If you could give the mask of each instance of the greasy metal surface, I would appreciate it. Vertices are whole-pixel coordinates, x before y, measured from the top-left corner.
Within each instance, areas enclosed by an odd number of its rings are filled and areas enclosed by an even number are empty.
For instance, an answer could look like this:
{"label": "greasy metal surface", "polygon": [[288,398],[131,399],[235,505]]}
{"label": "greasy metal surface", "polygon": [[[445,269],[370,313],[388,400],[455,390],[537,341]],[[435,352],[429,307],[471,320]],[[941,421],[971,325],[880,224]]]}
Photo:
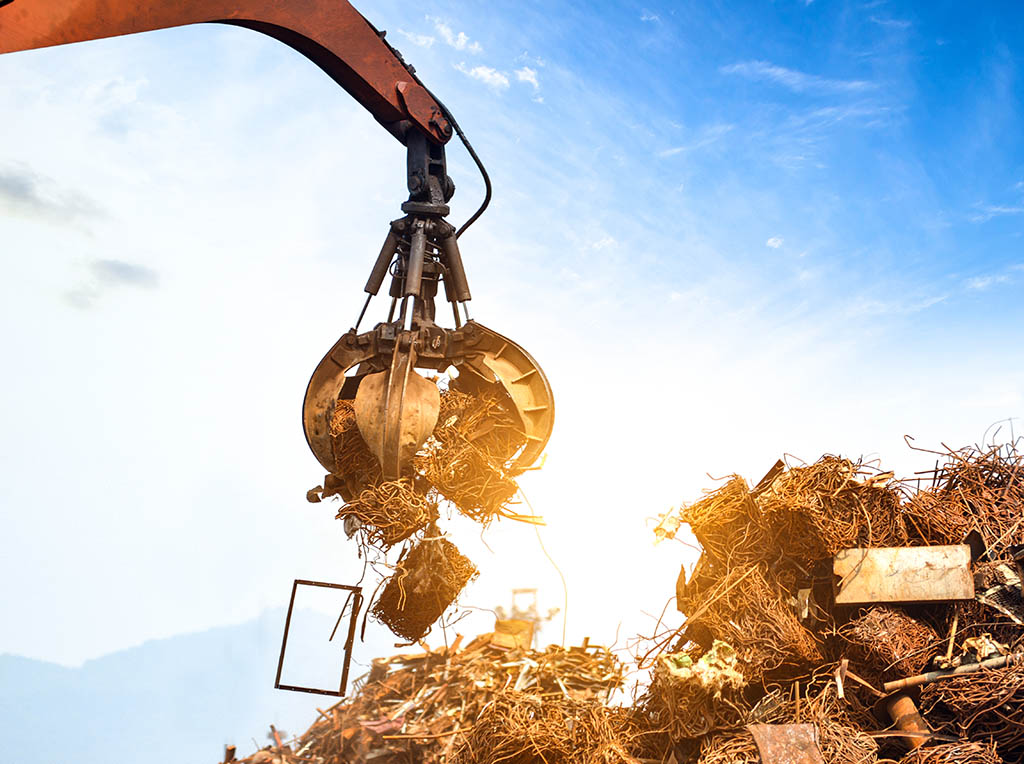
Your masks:
{"label": "greasy metal surface", "polygon": [[834,557],[833,572],[837,578],[835,602],[839,605],[971,600],[975,597],[973,577],[971,571],[971,548],[967,545],[873,548],[869,549],[856,548],[841,551]]}
{"label": "greasy metal surface", "polygon": [[762,764],[825,764],[817,743],[817,730],[815,724],[750,724],[745,727],[752,735],[757,746]]}
{"label": "greasy metal surface", "polygon": [[[286,690],[338,697],[343,697],[346,689],[357,620],[362,603],[361,587],[334,583],[298,579],[294,581],[287,613],[281,648],[275,681],[275,688]],[[292,617],[297,590],[300,585],[349,591],[349,597],[328,640],[332,641],[350,601],[352,605],[346,635],[346,640],[343,648],[344,654],[340,684],[337,690],[282,684],[281,679]]]}
{"label": "greasy metal surface", "polygon": [[379,372],[365,376],[359,386],[355,400],[355,412],[358,429],[368,447],[381,464],[383,477],[388,480],[399,478],[415,453],[434,430],[440,409],[440,397],[438,387],[411,369],[414,357],[396,353],[395,362],[389,372]]}
{"label": "greasy metal surface", "polygon": [[[453,365],[459,370],[458,388],[470,393],[482,391],[489,386],[497,386],[507,392],[521,420],[527,444],[516,460],[517,466],[525,468],[533,464],[543,451],[554,425],[554,402],[550,384],[536,361],[522,348],[512,341],[472,320],[456,331],[425,325],[415,334],[416,367],[443,370]],[[348,371],[358,369],[363,375],[390,369],[396,340],[399,334],[393,325],[383,324],[361,334],[350,331],[341,337],[316,367],[308,384],[303,406],[303,426],[309,447],[320,463],[329,472],[335,468],[330,433],[330,423]]]}
{"label": "greasy metal surface", "polygon": [[38,48],[206,22],[221,22],[249,28],[275,38],[312,60],[386,126],[409,119],[432,139],[442,144],[451,138],[452,128],[434,99],[415,79],[395,53],[368,22],[346,0],[142,0],[19,0],[0,7],[0,53]]}

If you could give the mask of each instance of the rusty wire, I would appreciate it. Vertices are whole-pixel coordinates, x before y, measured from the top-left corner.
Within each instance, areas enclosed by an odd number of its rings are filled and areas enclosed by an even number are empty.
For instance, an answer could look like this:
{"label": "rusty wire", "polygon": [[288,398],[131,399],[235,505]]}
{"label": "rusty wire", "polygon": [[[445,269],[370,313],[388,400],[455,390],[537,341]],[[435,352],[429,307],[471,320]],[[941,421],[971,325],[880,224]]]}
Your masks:
{"label": "rusty wire", "polygon": [[837,632],[845,647],[843,652],[856,666],[858,672],[866,672],[862,675],[879,683],[888,679],[921,673],[930,662],[933,656],[944,649],[944,641],[931,626],[894,607],[878,606],[867,609],[839,628]]}
{"label": "rusty wire", "polygon": [[[655,665],[650,683],[638,702],[637,706],[653,728],[664,731],[673,742],[698,738],[714,730],[733,729],[741,725],[751,709],[751,705],[745,698],[743,685],[720,683],[720,686],[710,686],[696,674],[683,678],[673,674],[665,663],[661,660]],[[702,651],[695,644],[686,651],[694,664]]]}
{"label": "rusty wire", "polygon": [[981,740],[991,739],[996,743],[1003,758],[1019,761],[1024,757],[1024,664],[952,677],[922,687],[920,709],[934,725],[958,735]]}
{"label": "rusty wire", "polygon": [[423,638],[437,620],[454,601],[465,586],[477,573],[476,566],[460,553],[455,545],[435,532],[432,525],[428,530],[429,535],[419,540],[404,558],[399,560],[393,573],[387,581],[380,596],[371,608],[372,615],[397,635],[412,642]]}
{"label": "rusty wire", "polygon": [[920,474],[932,476],[932,486],[916,495],[906,506],[908,521],[916,530],[917,534],[933,543],[960,543],[970,530],[978,531],[992,559],[1004,557],[1011,546],[1024,543],[1024,452],[1018,448],[1018,440],[1010,443],[981,448],[976,446],[956,450],[948,449],[942,455],[944,459],[934,469]]}
{"label": "rusty wire", "polygon": [[764,562],[773,569],[774,575],[788,587],[807,577],[817,562],[833,555],[841,549],[859,546],[896,546],[906,544],[909,538],[901,505],[904,487],[872,472],[861,463],[826,454],[816,463],[792,468],[778,475],[754,495],[741,477],[734,475],[721,487],[692,504],[682,506],[678,511],[679,519],[689,524],[702,548],[705,568],[720,571]]}
{"label": "rusty wire", "polygon": [[442,392],[438,422],[431,437],[413,460],[414,469],[432,485],[463,514],[485,525],[496,517],[509,514],[506,509],[518,490],[515,478],[519,473],[514,466],[514,458],[526,442],[521,426],[510,409],[510,402],[490,393],[474,396],[450,388]]}
{"label": "rusty wire", "polygon": [[1003,764],[1003,759],[999,755],[994,744],[990,742],[978,742],[965,741],[922,747],[912,750],[900,759],[900,764]]}
{"label": "rusty wire", "polygon": [[684,636],[707,648],[715,638],[730,644],[738,654],[744,675],[751,681],[769,674],[777,676],[800,675],[810,666],[823,660],[821,646],[813,633],[800,622],[787,601],[788,595],[765,565],[753,565],[745,568],[735,567],[706,588],[695,586],[678,603],[679,608],[687,617]]}
{"label": "rusty wire", "polygon": [[378,459],[373,455],[358,429],[353,400],[337,400],[330,425],[331,442],[335,465],[333,473],[345,480],[351,494],[357,493],[363,489],[378,484],[382,479],[382,471]]}
{"label": "rusty wire", "polygon": [[507,692],[499,695],[485,707],[470,732],[462,739],[453,756],[453,764],[534,764],[539,761],[548,764],[634,764],[640,747],[639,739],[645,734],[635,715],[628,710],[564,698],[543,699],[529,694]]}
{"label": "rusty wire", "polygon": [[757,499],[767,522],[774,530],[774,537],[788,556],[807,563],[833,556],[842,549],[869,546],[901,546],[907,544],[908,536],[901,508],[900,493],[864,468],[862,463],[826,454],[815,464],[790,469],[779,476]]}
{"label": "rusty wire", "polygon": [[436,502],[432,501],[430,496],[416,491],[412,480],[404,478],[394,481],[386,481],[364,489],[355,497],[340,508],[336,516],[339,520],[350,516],[359,521],[361,526],[359,530],[368,546],[385,550],[410,537],[438,518]]}
{"label": "rusty wire", "polygon": [[[489,646],[490,635],[482,635],[460,651],[456,647],[374,660],[370,675],[353,695],[323,713],[294,746],[313,759],[284,758],[289,763],[319,759],[324,764],[344,764],[371,759],[394,763],[439,764],[451,762],[455,748],[466,751],[462,741],[498,718],[487,710],[496,705],[526,707],[529,698],[542,699],[546,708],[560,707],[585,715],[591,713],[585,709],[602,709],[609,690],[621,686],[624,668],[608,650],[598,647],[549,648],[543,651],[519,649],[505,651]],[[617,710],[607,714],[593,710],[592,737],[621,729],[634,733]],[[530,724],[498,731],[508,738],[536,732]],[[470,748],[480,747],[479,736]],[[623,737],[608,737],[612,744]],[[565,726],[562,738],[571,733]]]}
{"label": "rusty wire", "polygon": [[[813,681],[801,691],[801,685],[797,684],[770,692],[748,716],[748,721],[769,724],[790,724],[813,723],[817,729],[818,744],[823,760],[831,764],[871,764],[877,760],[877,744],[871,737],[862,731],[848,713],[844,703],[838,699],[834,685]],[[760,764],[761,760],[752,735],[745,729],[709,735],[703,742],[698,764]]]}

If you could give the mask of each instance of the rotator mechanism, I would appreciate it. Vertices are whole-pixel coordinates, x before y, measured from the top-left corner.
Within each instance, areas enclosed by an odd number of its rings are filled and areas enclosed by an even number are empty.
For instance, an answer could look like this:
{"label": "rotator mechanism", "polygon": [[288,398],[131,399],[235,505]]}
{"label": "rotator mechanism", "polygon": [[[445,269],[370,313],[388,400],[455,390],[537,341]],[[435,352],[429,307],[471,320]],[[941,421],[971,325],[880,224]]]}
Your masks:
{"label": "rotator mechanism", "polygon": [[[518,344],[469,318],[468,305],[471,295],[454,227],[445,220],[455,187],[446,171],[444,146],[429,140],[422,132],[410,128],[404,137],[408,150],[408,200],[401,206],[405,216],[393,222],[364,288],[368,296],[354,328],[344,333],[318,365],[308,385],[303,408],[304,429],[311,451],[329,472],[336,468],[329,429],[338,399],[354,400],[357,426],[368,446],[380,461],[385,480],[409,475],[412,457],[430,435],[437,422],[440,402],[438,387],[415,369],[444,371],[453,366],[457,372],[451,387],[470,394],[498,393],[506,395],[521,422],[526,444],[516,460],[516,467],[528,468],[542,453],[553,427],[554,405],[549,382],[535,360]],[[362,334],[357,331],[372,298],[377,295],[390,273],[390,308],[386,319]],[[441,327],[436,321],[435,301],[440,283],[453,314],[454,328]]]}

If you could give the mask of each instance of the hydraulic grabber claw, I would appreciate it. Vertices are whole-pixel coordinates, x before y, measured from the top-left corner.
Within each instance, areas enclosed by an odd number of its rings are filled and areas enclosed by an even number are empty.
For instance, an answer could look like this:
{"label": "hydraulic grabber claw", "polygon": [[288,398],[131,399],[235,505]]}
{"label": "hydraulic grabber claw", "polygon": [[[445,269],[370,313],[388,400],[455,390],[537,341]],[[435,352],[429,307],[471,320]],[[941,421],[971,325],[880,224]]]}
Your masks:
{"label": "hydraulic grabber claw", "polygon": [[[451,387],[473,395],[498,394],[518,416],[526,443],[516,458],[516,467],[526,469],[540,456],[552,431],[555,405],[548,380],[532,356],[513,341],[468,318],[467,304],[471,297],[454,228],[443,219],[451,185],[438,179],[443,176],[443,152],[438,175],[436,156],[422,174],[444,199],[412,200],[402,205],[407,215],[393,223],[365,287],[368,297],[355,327],[340,338],[316,368],[309,383],[303,407],[303,422],[308,444],[320,463],[332,473],[336,465],[330,426],[339,399],[354,400],[356,422],[361,435],[380,462],[385,480],[410,475],[412,457],[429,437],[437,422],[439,407],[438,386],[417,373],[416,369],[444,371],[453,366],[457,373]],[[372,297],[378,293],[388,272],[393,275],[389,292],[392,299],[388,319],[361,335],[357,330]],[[448,302],[452,305],[455,329],[444,328],[435,323],[435,300],[439,282],[443,284]],[[414,162],[410,158],[410,191],[414,185]]]}

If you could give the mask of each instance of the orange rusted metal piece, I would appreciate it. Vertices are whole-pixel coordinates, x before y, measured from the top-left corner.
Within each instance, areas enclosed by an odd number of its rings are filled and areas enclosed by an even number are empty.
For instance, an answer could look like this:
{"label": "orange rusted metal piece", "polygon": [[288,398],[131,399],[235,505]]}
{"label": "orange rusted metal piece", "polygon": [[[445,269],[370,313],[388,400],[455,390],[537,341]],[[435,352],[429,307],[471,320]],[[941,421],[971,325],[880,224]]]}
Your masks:
{"label": "orange rusted metal piece", "polygon": [[309,58],[363,105],[378,121],[405,143],[401,122],[409,120],[434,142],[444,144],[451,138],[452,128],[439,105],[374,27],[345,0],[136,0],[12,0],[0,4],[0,54],[207,22],[233,24],[269,35]]}

